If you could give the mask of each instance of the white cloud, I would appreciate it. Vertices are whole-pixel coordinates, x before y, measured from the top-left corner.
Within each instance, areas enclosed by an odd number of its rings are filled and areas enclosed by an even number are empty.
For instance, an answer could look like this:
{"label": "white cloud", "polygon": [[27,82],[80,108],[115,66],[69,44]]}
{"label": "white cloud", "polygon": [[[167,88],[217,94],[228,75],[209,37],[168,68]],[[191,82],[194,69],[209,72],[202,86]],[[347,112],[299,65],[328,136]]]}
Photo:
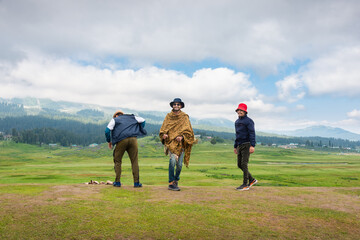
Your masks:
{"label": "white cloud", "polygon": [[259,98],[255,98],[257,99],[252,99],[247,103],[248,107],[248,112],[253,112],[257,114],[258,115],[267,115],[270,113],[274,114],[283,113],[287,111],[287,108],[282,106],[275,106],[274,104],[263,102],[265,101]]}
{"label": "white cloud", "polygon": [[231,114],[239,102],[248,102],[251,107],[260,112],[269,108],[278,109],[269,104],[265,104],[258,97],[259,93],[249,80],[249,76],[241,72],[237,73],[227,68],[207,69],[201,69],[195,72],[191,78],[180,72],[153,67],[143,68],[136,71],[131,69],[121,70],[102,69],[92,66],[83,66],[66,59],[46,57],[36,54],[30,54],[28,58],[11,67],[5,64],[0,66],[0,76],[7,76],[0,79],[1,87],[0,94],[3,98],[22,97],[28,96],[89,103],[110,106],[118,106],[141,110],[152,110],[165,111],[169,110],[169,103],[173,98],[178,97],[189,103],[189,110],[198,117],[218,116],[222,114]]}
{"label": "white cloud", "polygon": [[306,95],[306,91],[310,95],[316,96],[321,95],[344,96],[349,96],[358,97],[360,93],[360,46],[343,48],[327,54],[314,60],[304,67],[296,74],[294,74],[286,77],[282,80],[275,83],[278,89],[278,95],[279,99],[294,102],[300,100]]}
{"label": "white cloud", "polygon": [[360,119],[360,110],[355,109],[352,111],[347,113],[347,116],[351,118],[356,118]]}
{"label": "white cloud", "polygon": [[301,79],[307,87],[309,91],[309,94],[318,95],[328,94],[338,96],[359,96],[360,92],[360,46],[354,46],[356,47],[343,48],[317,59],[310,63],[301,75]]}
{"label": "white cloud", "polygon": [[[52,1],[0,0],[0,22],[5,24],[0,24],[0,94],[2,98],[30,96],[99,104],[109,106],[120,106],[142,110],[152,110],[169,111],[169,101],[180,96],[187,104],[186,111],[197,117],[225,117],[232,120],[234,109],[241,101],[248,104],[250,113],[263,126],[287,128],[308,124],[314,117],[308,104],[314,99],[308,97],[328,95],[335,97],[350,96],[356,100],[360,92],[360,59],[359,46],[360,34],[358,30],[360,3],[356,0],[302,1],[289,3],[285,0],[251,1],[228,0],[222,1],[159,0],[151,1]],[[181,64],[203,63],[204,60],[215,60],[221,66],[228,65],[235,69],[216,67],[204,68],[200,66],[191,77],[178,71],[163,69]],[[273,96],[263,96],[265,90],[269,95],[273,86],[258,79],[251,81],[252,75],[243,73],[260,73],[266,80],[275,78],[288,71],[290,75],[277,82],[278,98],[275,103]],[[307,118],[297,121],[288,120],[302,115],[292,110],[290,103],[303,100],[304,105],[297,105],[295,109],[308,111]],[[299,63],[308,63],[294,74],[288,66],[297,68]]]}
{"label": "white cloud", "polygon": [[302,82],[297,75],[293,75],[286,77],[284,80],[276,82],[276,85],[278,89],[278,95],[279,99],[284,100],[290,102],[294,102],[298,100],[303,98],[305,96],[305,92],[303,90],[303,84]]}
{"label": "white cloud", "polygon": [[305,1],[289,3],[285,1],[239,1],[235,0],[219,1],[168,1],[164,0],[135,2],[129,1],[75,1],[65,0],[60,2],[48,1],[15,1],[5,0],[0,2],[0,22],[5,22],[0,27],[1,36],[0,43],[1,58],[12,60],[24,57],[23,49],[29,49],[60,57],[68,57],[90,61],[97,59],[103,62],[115,58],[127,59],[131,64],[150,65],[157,63],[167,64],[172,62],[199,61],[206,59],[217,59],[240,68],[249,67],[265,74],[276,73],[279,64],[291,64],[296,59],[315,59],[332,48],[352,45],[360,39],[356,30],[360,18],[358,1]]}

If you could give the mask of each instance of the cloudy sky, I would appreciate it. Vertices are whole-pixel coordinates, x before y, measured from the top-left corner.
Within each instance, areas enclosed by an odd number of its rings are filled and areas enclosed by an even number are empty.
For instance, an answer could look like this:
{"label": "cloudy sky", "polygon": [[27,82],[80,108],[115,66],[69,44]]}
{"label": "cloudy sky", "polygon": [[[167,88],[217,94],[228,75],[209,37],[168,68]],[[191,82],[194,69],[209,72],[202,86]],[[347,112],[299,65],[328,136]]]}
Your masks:
{"label": "cloudy sky", "polygon": [[186,105],[184,111],[194,118],[219,118],[236,119],[235,109],[240,102],[248,104],[249,116],[255,120],[257,130],[268,131],[297,129],[315,125],[337,126],[360,134],[360,0],[283,1],[271,0],[244,1],[240,0],[135,0],[131,1],[69,0],[56,1],[40,0],[0,0],[0,98],[27,97],[50,98],[54,100],[63,100],[143,110],[170,111],[169,102],[176,97],[182,98]]}

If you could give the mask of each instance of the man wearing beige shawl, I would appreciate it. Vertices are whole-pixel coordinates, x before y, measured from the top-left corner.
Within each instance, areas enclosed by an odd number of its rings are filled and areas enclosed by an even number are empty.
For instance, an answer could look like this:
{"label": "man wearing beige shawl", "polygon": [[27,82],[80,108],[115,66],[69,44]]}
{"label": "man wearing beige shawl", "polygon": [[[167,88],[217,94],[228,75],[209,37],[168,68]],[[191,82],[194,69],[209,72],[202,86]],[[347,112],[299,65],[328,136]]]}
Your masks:
{"label": "man wearing beige shawl", "polygon": [[180,179],[180,174],[182,169],[182,165],[183,161],[187,168],[189,164],[191,150],[192,146],[195,142],[194,133],[188,115],[180,110],[185,107],[185,105],[180,98],[175,98],[174,101],[170,102],[170,106],[172,107],[172,111],[166,115],[160,130],[159,136],[165,148],[165,154],[170,155],[169,166],[169,183],[168,190],[179,191],[181,190],[178,186],[178,182]]}

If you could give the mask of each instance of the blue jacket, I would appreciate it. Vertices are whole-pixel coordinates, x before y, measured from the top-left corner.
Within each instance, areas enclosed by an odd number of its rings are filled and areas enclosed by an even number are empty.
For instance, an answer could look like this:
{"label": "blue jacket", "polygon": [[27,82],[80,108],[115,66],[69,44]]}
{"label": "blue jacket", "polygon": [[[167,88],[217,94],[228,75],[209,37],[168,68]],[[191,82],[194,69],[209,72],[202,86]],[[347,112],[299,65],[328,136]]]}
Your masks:
{"label": "blue jacket", "polygon": [[[105,134],[107,142],[111,141],[114,146],[117,142],[123,141],[122,140],[130,137],[134,137],[145,136],[147,133],[145,129],[144,130],[145,122],[144,118],[143,121],[139,122],[133,114],[125,114],[117,117],[111,120],[107,127],[105,131]],[[111,132],[111,136],[110,138],[110,134]]]}
{"label": "blue jacket", "polygon": [[235,148],[239,145],[248,142],[250,142],[251,146],[255,147],[256,143],[255,136],[255,129],[253,120],[246,115],[243,117],[239,117],[235,122],[236,140],[235,138],[234,148]]}

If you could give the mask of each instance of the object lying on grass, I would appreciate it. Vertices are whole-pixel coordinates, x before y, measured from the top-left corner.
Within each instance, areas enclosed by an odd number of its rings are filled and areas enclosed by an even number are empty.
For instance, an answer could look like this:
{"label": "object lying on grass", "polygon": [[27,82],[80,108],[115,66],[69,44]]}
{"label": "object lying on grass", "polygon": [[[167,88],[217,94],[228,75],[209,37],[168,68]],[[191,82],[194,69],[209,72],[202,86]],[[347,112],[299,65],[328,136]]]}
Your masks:
{"label": "object lying on grass", "polygon": [[114,183],[108,180],[105,182],[101,181],[100,183],[97,181],[90,180],[90,182],[86,182],[85,184],[100,184],[111,185]]}

